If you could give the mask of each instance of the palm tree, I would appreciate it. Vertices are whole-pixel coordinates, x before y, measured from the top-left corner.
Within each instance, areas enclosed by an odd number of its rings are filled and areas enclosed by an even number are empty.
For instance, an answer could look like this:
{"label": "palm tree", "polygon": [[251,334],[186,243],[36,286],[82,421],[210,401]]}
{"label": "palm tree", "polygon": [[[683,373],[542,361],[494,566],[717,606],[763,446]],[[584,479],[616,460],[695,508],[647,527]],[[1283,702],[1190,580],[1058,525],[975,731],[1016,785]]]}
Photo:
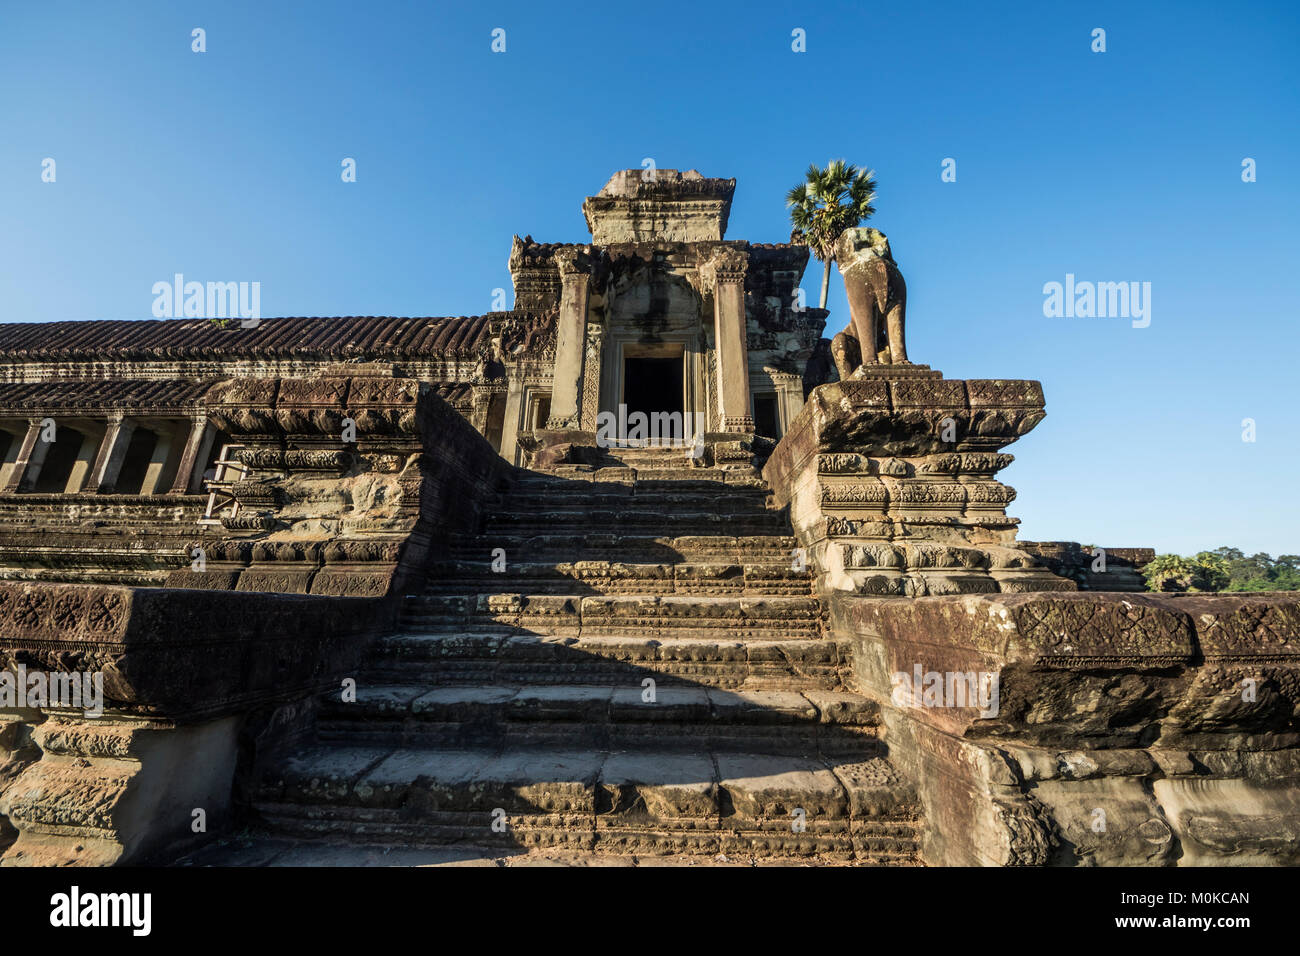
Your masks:
{"label": "palm tree", "polygon": [[872,205],[877,185],[873,170],[861,170],[843,160],[831,160],[824,170],[811,163],[808,169],[805,182],[791,189],[786,198],[794,230],[790,242],[807,245],[815,257],[825,264],[820,297],[820,308],[826,308],[831,263],[834,259],[834,245],[846,229],[858,226],[876,211]]}

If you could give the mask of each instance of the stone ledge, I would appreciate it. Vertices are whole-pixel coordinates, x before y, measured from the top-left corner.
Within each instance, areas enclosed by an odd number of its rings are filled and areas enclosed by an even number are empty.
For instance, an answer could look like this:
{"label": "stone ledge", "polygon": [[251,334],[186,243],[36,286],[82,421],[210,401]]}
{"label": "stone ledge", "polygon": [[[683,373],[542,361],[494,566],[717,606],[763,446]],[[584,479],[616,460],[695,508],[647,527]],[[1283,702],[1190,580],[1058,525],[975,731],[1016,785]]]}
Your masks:
{"label": "stone ledge", "polygon": [[[953,865],[1110,865],[1293,864],[1300,860],[1292,825],[1300,799],[1300,593],[1167,595],[1084,592],[952,596],[905,600],[833,595],[829,606],[835,636],[852,646],[854,678],[863,693],[881,702],[890,760],[918,783],[926,824],[922,845],[926,862]],[[993,692],[982,701],[948,694],[968,675]],[[910,696],[918,668],[922,675],[920,699]]]}
{"label": "stone ledge", "polygon": [[396,602],[374,599],[244,592],[0,581],[0,669],[55,673],[86,672],[103,674],[103,714],[99,718],[54,706],[5,711],[0,751],[0,844],[2,865],[100,865],[147,860],[193,841],[192,814],[199,808],[211,833],[227,824],[242,753],[252,765],[311,714],[310,698],[356,672],[369,638],[392,626]]}
{"label": "stone ledge", "polygon": [[102,671],[107,709],[180,721],[211,718],[278,701],[302,697],[331,685],[337,675],[356,664],[368,634],[375,634],[392,622],[396,605],[379,599],[204,590],[0,581],[0,669],[23,663],[28,671],[75,672]]}

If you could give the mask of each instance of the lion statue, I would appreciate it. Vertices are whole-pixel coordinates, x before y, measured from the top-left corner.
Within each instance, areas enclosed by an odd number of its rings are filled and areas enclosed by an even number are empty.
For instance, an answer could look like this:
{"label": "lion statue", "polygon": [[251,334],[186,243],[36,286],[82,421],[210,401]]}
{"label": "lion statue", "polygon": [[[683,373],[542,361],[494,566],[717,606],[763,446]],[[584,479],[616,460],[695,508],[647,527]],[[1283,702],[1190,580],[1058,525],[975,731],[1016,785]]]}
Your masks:
{"label": "lion statue", "polygon": [[892,255],[887,237],[875,228],[850,228],[842,234],[836,244],[836,261],[844,281],[851,314],[851,323],[832,340],[831,350],[841,379],[848,379],[860,366],[880,364],[891,365],[909,364],[905,344],[906,286]]}

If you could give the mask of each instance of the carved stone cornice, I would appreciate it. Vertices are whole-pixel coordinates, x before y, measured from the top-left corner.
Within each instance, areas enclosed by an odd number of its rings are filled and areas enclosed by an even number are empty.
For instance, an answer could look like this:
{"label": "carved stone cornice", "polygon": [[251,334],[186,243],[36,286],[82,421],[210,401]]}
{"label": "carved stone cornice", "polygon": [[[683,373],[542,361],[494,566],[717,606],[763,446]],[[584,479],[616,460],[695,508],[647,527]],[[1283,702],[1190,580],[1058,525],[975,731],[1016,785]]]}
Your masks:
{"label": "carved stone cornice", "polygon": [[706,291],[712,291],[718,284],[744,284],[748,263],[747,254],[742,250],[730,247],[722,247],[715,251],[712,257],[700,267],[700,277]]}
{"label": "carved stone cornice", "polygon": [[774,384],[789,387],[802,387],[802,376],[800,373],[784,371],[772,368],[765,367],[764,371],[768,374]]}
{"label": "carved stone cornice", "polygon": [[566,283],[580,279],[590,280],[593,270],[593,262],[588,247],[574,247],[558,248],[554,254],[554,259],[562,281]]}

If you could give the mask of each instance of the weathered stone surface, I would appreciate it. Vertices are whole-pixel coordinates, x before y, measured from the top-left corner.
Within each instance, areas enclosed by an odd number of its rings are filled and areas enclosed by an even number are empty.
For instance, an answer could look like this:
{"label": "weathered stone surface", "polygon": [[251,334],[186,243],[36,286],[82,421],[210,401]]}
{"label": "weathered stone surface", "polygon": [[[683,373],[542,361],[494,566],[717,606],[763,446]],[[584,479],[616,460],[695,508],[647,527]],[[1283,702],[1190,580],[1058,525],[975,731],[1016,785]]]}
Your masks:
{"label": "weathered stone surface", "polygon": [[648,180],[643,170],[625,170],[614,174],[597,196],[587,199],[582,208],[595,243],[602,245],[623,243],[720,241],[725,231],[736,180],[708,179],[693,170],[685,171],[657,169]]}
{"label": "weathered stone surface", "polygon": [[[882,703],[891,761],[917,782],[925,818],[924,853],[930,863],[973,864],[1199,865],[1286,862],[1295,856],[1288,823],[1300,784],[1300,660],[1295,651],[1300,596],[1276,594],[1170,596],[1074,593],[927,597],[906,601],[835,595],[830,604],[834,631],[855,636],[854,671],[861,688]],[[947,695],[966,676],[996,691],[983,701]],[[933,676],[934,697],[905,694],[920,673]]]}
{"label": "weathered stone surface", "polygon": [[818,571],[819,590],[913,597],[959,593],[1074,589],[1073,582],[1055,575],[1014,544],[1016,520],[1005,513],[1015,493],[992,476],[1013,459],[997,450],[1031,430],[1044,416],[1041,387],[1028,381],[955,381],[939,379],[891,376],[858,378],[816,388],[763,468],[778,505],[788,508],[799,542]]}
{"label": "weathered stone surface", "polygon": [[1153,549],[1133,548],[1108,548],[1086,550],[1078,542],[1033,542],[1019,541],[1018,547],[1027,551],[1056,574],[1074,580],[1081,590],[1146,592],[1146,583],[1140,572],[1142,567],[1155,556]]}
{"label": "weathered stone surface", "polygon": [[797,761],[786,757],[726,754],[717,757],[721,785],[730,795],[735,812],[744,819],[779,820],[790,826],[796,818],[794,811],[802,809],[805,819],[813,821],[844,816],[848,811],[848,800],[844,787],[826,766],[816,761]]}
{"label": "weathered stone surface", "polygon": [[719,823],[718,789],[713,762],[707,755],[660,753],[612,754],[601,769],[601,786],[607,792],[611,814],[641,813],[653,818],[687,817],[711,821],[715,827]]}
{"label": "weathered stone surface", "polygon": [[331,683],[336,673],[356,663],[367,636],[389,611],[381,602],[361,599],[184,590],[0,582],[0,665],[10,669],[22,662],[29,670],[102,672],[106,706],[132,713],[172,719],[188,719],[228,714],[251,704],[306,695]]}
{"label": "weathered stone surface", "polygon": [[[792,569],[789,534],[721,534],[705,532],[709,501],[720,501],[739,520],[766,513],[765,494],[733,497],[712,467],[681,481],[633,478],[618,494],[618,521],[646,521],[645,537],[573,533],[590,517],[580,504],[594,494],[590,483],[570,506],[564,481],[530,476],[500,500],[503,509],[549,506],[546,536],[487,516],[493,542],[509,554],[566,553],[565,562],[512,561],[499,573],[486,561],[461,559],[433,566],[425,595],[406,601],[401,633],[378,642],[355,702],[323,705],[318,734],[345,753],[360,740],[373,741],[382,762],[364,767],[376,784],[359,800],[354,777],[333,789],[288,792],[270,782],[258,806],[263,815],[291,833],[402,834],[413,841],[499,841],[502,845],[591,847],[601,853],[744,852],[759,856],[899,862],[916,860],[916,795],[882,758],[880,706],[843,686],[848,658],[837,644],[822,639],[821,606],[809,595],[809,571]],[[502,754],[518,769],[519,781],[493,777],[487,792],[499,795],[505,831],[488,832],[477,766]],[[811,781],[815,794],[803,801],[816,810],[803,833],[790,828],[794,821],[755,810]],[[545,757],[562,754],[606,755],[590,785],[583,773],[554,780]],[[723,759],[747,770],[732,793],[717,769]],[[655,561],[590,560],[591,553],[626,554],[629,547]],[[663,535],[662,524],[675,516],[699,534]],[[824,788],[834,793],[835,815],[820,813]],[[788,595],[766,593],[773,580],[795,586]],[[691,592],[665,591],[665,584],[685,582]],[[312,750],[311,767],[329,764]],[[538,487],[554,489],[553,499],[537,495]]]}
{"label": "weathered stone surface", "polygon": [[226,592],[0,582],[0,668],[50,674],[84,673],[102,676],[104,717],[72,723],[60,711],[18,713],[17,740],[31,739],[10,757],[11,782],[0,786],[0,816],[19,831],[17,842],[3,855],[6,864],[131,862],[154,856],[192,837],[190,812],[202,807],[216,830],[229,819],[237,733],[251,730],[250,714],[269,711],[332,686],[355,666],[374,625],[392,612],[378,602],[356,599]]}
{"label": "weathered stone surface", "polygon": [[202,811],[204,824],[219,832],[231,818],[231,782],[235,775],[237,718],[227,717],[181,727],[161,723],[100,719],[77,723],[55,716],[35,726],[34,741],[43,753],[0,791],[0,812],[17,831],[17,840],[4,851],[0,866],[99,865],[166,859],[194,840],[195,810]]}

